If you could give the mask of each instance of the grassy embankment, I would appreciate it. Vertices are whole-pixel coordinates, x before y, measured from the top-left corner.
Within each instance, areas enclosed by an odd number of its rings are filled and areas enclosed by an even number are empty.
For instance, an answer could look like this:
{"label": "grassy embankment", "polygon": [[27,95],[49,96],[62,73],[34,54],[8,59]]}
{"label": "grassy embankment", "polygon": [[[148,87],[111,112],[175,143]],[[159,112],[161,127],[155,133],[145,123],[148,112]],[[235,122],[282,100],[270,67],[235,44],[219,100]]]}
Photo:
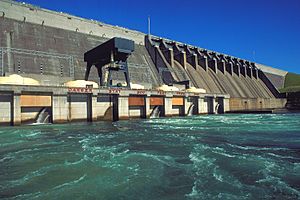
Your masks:
{"label": "grassy embankment", "polygon": [[282,93],[293,92],[300,92],[300,75],[298,74],[292,73],[288,73],[285,78],[284,86],[285,87],[278,90]]}

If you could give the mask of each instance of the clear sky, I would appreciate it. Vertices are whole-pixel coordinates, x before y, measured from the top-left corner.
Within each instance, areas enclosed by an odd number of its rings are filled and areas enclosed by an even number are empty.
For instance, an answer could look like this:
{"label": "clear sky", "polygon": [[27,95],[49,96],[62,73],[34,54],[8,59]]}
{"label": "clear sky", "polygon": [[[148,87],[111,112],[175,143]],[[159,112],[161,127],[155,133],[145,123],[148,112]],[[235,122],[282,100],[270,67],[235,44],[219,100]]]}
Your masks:
{"label": "clear sky", "polygon": [[28,3],[52,10],[65,12],[74,15],[140,31],[147,33],[147,17],[151,16],[151,34],[163,37],[204,48],[231,55],[300,74],[300,0],[159,0],[102,0],[50,0],[22,0]]}

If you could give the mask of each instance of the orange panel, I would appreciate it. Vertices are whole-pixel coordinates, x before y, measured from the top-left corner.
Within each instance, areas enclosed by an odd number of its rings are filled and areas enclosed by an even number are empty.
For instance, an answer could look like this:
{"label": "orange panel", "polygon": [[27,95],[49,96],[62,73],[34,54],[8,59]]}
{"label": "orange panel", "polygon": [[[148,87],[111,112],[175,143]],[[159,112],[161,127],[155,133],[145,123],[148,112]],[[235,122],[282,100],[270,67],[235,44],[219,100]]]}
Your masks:
{"label": "orange panel", "polygon": [[129,106],[144,106],[145,105],[144,98],[142,97],[129,97],[128,101],[129,99]]}
{"label": "orange panel", "polygon": [[51,96],[47,96],[25,95],[21,95],[20,100],[20,106],[23,107],[50,107],[51,105]]}
{"label": "orange panel", "polygon": [[153,106],[164,105],[164,100],[163,102],[164,99],[160,97],[151,97],[150,100],[150,106]]}
{"label": "orange panel", "polygon": [[181,97],[173,97],[172,100],[172,105],[179,106],[183,106],[184,104],[183,98]]}

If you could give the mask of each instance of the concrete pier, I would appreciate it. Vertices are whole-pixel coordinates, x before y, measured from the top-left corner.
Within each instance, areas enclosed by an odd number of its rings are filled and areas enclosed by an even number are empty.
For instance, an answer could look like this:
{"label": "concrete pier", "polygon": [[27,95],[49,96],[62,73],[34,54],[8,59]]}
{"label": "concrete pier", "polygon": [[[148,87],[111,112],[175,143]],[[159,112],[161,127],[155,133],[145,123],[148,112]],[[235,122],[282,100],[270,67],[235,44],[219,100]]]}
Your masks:
{"label": "concrete pier", "polygon": [[88,121],[109,120],[113,121],[134,118],[149,118],[153,110],[156,106],[160,106],[161,115],[166,117],[179,116],[184,116],[188,115],[189,108],[194,104],[192,114],[211,114],[215,113],[215,108],[217,99],[222,99],[222,103],[227,109],[229,106],[229,95],[205,94],[201,94],[185,92],[169,92],[157,90],[134,90],[114,88],[103,88],[99,89],[85,88],[52,87],[40,86],[20,86],[0,85],[0,108],[1,112],[0,119],[0,124],[5,125],[16,125],[32,123],[36,123],[40,114],[45,112],[48,115],[47,122],[56,123],[63,123],[81,121]]}

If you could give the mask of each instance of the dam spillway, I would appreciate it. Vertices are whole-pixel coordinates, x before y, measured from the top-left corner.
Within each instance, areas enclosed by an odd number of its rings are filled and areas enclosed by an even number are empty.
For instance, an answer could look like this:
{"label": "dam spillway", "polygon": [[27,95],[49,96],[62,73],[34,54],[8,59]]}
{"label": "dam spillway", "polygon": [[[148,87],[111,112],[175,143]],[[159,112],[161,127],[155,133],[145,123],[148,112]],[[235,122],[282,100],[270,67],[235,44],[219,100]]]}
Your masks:
{"label": "dam spillway", "polygon": [[[0,124],[19,124],[32,122],[43,109],[47,108],[51,117],[50,121],[54,123],[82,120],[93,121],[107,119],[111,120],[126,119],[134,117],[148,118],[155,106],[160,106],[162,116],[169,116],[187,115],[188,110],[192,102],[197,102],[195,114],[215,113],[217,102],[222,102],[224,112],[241,112],[250,111],[269,112],[273,109],[284,107],[286,100],[277,90],[283,83],[285,71],[270,68],[242,59],[193,46],[131,30],[44,9],[29,5],[6,0],[0,0],[0,76],[5,78],[15,74],[38,81],[40,85],[14,84],[0,83]],[[128,69],[131,83],[142,87],[138,89],[134,88],[129,89],[119,88],[91,87],[84,85],[74,87],[65,85],[66,81],[83,80],[86,70],[86,64],[83,57],[85,52],[115,37],[120,37],[134,41],[134,50],[128,58]],[[113,85],[120,85],[126,80],[118,72],[113,72]],[[157,88],[163,84],[178,87],[180,91],[163,91]],[[89,80],[98,83],[99,79],[98,74],[95,68],[91,68]],[[190,92],[186,91],[190,87],[205,89],[206,93]]]}

